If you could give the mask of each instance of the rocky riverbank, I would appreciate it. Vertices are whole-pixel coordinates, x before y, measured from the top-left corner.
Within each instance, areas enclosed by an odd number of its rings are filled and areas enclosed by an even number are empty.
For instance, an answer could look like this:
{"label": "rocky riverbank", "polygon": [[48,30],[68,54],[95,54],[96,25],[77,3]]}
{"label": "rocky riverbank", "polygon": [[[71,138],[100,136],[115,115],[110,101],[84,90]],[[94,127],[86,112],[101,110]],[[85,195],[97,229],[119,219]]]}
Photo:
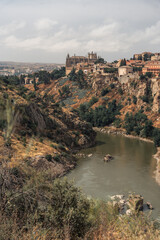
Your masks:
{"label": "rocky riverbank", "polygon": [[153,143],[153,140],[145,138],[144,138],[137,136],[130,135],[126,134],[126,133],[125,129],[112,127],[105,127],[101,128],[96,127],[92,128],[97,132],[106,133],[116,135],[120,135],[124,136],[128,138],[137,139],[147,142],[149,142]]}
{"label": "rocky riverbank", "polygon": [[124,215],[124,214],[128,215],[132,215],[138,213],[139,211],[143,211],[152,210],[154,209],[150,202],[144,202],[144,198],[141,195],[131,194],[126,198],[124,195],[117,195],[111,196],[111,201],[110,201],[107,203],[117,209],[120,214]]}
{"label": "rocky riverbank", "polygon": [[157,153],[153,156],[157,161],[157,167],[155,173],[155,178],[158,184],[160,185],[160,147],[157,148]]}

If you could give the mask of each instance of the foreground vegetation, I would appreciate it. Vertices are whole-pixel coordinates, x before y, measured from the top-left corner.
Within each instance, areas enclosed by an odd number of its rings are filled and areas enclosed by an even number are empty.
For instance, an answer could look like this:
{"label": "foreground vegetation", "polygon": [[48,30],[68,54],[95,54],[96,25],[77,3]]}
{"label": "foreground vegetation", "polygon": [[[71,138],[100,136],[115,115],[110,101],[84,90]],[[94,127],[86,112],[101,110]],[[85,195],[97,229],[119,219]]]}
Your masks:
{"label": "foreground vegetation", "polygon": [[0,240],[5,240],[14,239],[12,240],[29,239],[50,240],[55,239],[59,240],[66,239],[98,239],[110,239],[114,240],[121,239],[160,239],[160,231],[142,214],[135,213],[132,217],[124,216],[120,216],[118,213],[118,209],[111,206],[106,203],[88,199],[83,194],[80,189],[76,188],[73,184],[65,179],[53,179],[45,172],[38,172],[26,164],[11,169],[7,167],[8,163],[6,161],[2,166],[0,172],[0,219]]}

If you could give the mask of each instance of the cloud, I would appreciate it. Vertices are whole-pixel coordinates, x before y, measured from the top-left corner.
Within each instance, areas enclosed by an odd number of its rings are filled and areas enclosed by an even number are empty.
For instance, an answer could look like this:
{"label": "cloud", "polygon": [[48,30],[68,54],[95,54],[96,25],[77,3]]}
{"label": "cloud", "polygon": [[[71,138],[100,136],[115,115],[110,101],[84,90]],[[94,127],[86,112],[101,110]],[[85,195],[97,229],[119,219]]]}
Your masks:
{"label": "cloud", "polygon": [[109,35],[115,33],[119,26],[119,24],[115,22],[112,23],[107,25],[98,26],[98,27],[93,29],[90,33],[89,35],[94,38],[98,38],[107,37],[107,35]]}
{"label": "cloud", "polygon": [[7,35],[15,32],[16,31],[24,28],[26,24],[25,21],[20,22],[14,21],[8,24],[6,24],[2,26],[0,26],[0,33],[1,37],[3,35]]}
{"label": "cloud", "polygon": [[68,49],[72,50],[75,49],[75,50],[80,47],[81,44],[76,39],[60,40],[60,38],[57,42],[54,37],[52,37],[48,38],[43,36],[39,37],[24,39],[18,38],[14,36],[8,36],[4,41],[5,46],[16,49],[20,49],[20,48],[26,51],[30,51],[38,49],[41,50],[49,52],[62,52],[67,50]]}
{"label": "cloud", "polygon": [[39,20],[35,22],[35,28],[40,31],[45,31],[43,30],[47,31],[51,30],[54,26],[58,24],[58,22],[56,21],[54,21],[48,18],[41,18],[43,19],[39,19]]}
{"label": "cloud", "polygon": [[135,44],[143,42],[148,42],[148,44],[155,44],[159,43],[160,37],[160,20],[158,22],[151,26],[141,30],[138,30],[130,34],[126,31],[122,30],[121,26],[118,22],[114,22],[97,26],[93,25],[87,27],[83,29],[80,26],[78,29],[70,28],[70,26],[64,25],[55,30],[52,34],[48,35],[48,32],[36,34],[36,36],[32,37],[22,38],[24,37],[17,37],[14,35],[10,35],[4,38],[3,43],[6,47],[17,49],[23,49],[23,51],[32,51],[36,49],[42,50],[48,52],[67,52],[71,51],[80,52],[80,51],[87,52],[92,50],[100,52],[113,52],[126,51],[133,47]]}
{"label": "cloud", "polygon": [[85,55],[89,51],[96,51],[109,61],[116,57],[131,57],[134,53],[142,50],[159,51],[160,37],[160,25],[159,16],[160,4],[159,0],[136,0],[132,1],[124,0],[121,1],[117,0],[67,0],[34,0],[0,0],[1,13],[0,18],[0,51],[2,56],[9,60],[11,57],[10,52],[12,52],[12,60],[23,61],[26,55],[29,61],[35,59],[39,60],[39,54],[44,57],[44,61],[48,61],[46,56],[53,57],[51,61],[56,62],[57,57],[61,56],[61,61],[64,62],[67,52]]}

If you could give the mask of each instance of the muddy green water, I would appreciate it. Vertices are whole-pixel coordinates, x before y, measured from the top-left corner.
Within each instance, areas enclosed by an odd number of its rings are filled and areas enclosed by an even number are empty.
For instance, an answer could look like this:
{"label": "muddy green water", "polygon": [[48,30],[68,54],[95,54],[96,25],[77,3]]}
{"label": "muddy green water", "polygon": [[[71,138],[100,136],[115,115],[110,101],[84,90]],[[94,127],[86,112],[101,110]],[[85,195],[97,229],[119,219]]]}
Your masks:
{"label": "muddy green water", "polygon": [[[77,167],[69,174],[68,173],[68,178],[74,180],[76,186],[80,187],[86,194],[95,198],[106,200],[108,200],[110,196],[117,194],[123,194],[127,196],[130,192],[140,194],[144,197],[145,201],[149,201],[155,209],[152,214],[153,217],[160,219],[160,187],[156,181],[154,177],[154,172],[156,168],[156,160],[151,156],[157,152],[153,144],[136,139],[132,139],[128,138],[118,135],[115,136],[113,135],[97,133],[97,143],[94,147],[81,151],[81,153],[89,154],[93,154],[92,157],[88,157],[79,159]],[[108,163],[104,163],[103,158],[109,152],[115,159]]]}

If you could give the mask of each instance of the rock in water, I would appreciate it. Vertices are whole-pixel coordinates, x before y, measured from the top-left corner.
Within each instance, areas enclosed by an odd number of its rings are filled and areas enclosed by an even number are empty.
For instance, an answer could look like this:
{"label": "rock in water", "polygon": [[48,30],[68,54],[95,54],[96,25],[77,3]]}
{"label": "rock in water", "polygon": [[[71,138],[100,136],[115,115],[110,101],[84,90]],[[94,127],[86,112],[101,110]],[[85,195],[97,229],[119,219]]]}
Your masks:
{"label": "rock in water", "polygon": [[129,197],[128,206],[131,211],[142,211],[143,209],[143,202],[144,200],[142,196],[141,195],[137,195],[131,194],[133,195],[129,195]]}
{"label": "rock in water", "polygon": [[88,157],[92,157],[93,154],[89,154]]}
{"label": "rock in water", "polygon": [[104,157],[104,161],[107,162],[108,162],[114,159],[110,154],[108,154]]}
{"label": "rock in water", "polygon": [[154,209],[150,202],[145,203],[147,204],[148,209],[153,210]]}

